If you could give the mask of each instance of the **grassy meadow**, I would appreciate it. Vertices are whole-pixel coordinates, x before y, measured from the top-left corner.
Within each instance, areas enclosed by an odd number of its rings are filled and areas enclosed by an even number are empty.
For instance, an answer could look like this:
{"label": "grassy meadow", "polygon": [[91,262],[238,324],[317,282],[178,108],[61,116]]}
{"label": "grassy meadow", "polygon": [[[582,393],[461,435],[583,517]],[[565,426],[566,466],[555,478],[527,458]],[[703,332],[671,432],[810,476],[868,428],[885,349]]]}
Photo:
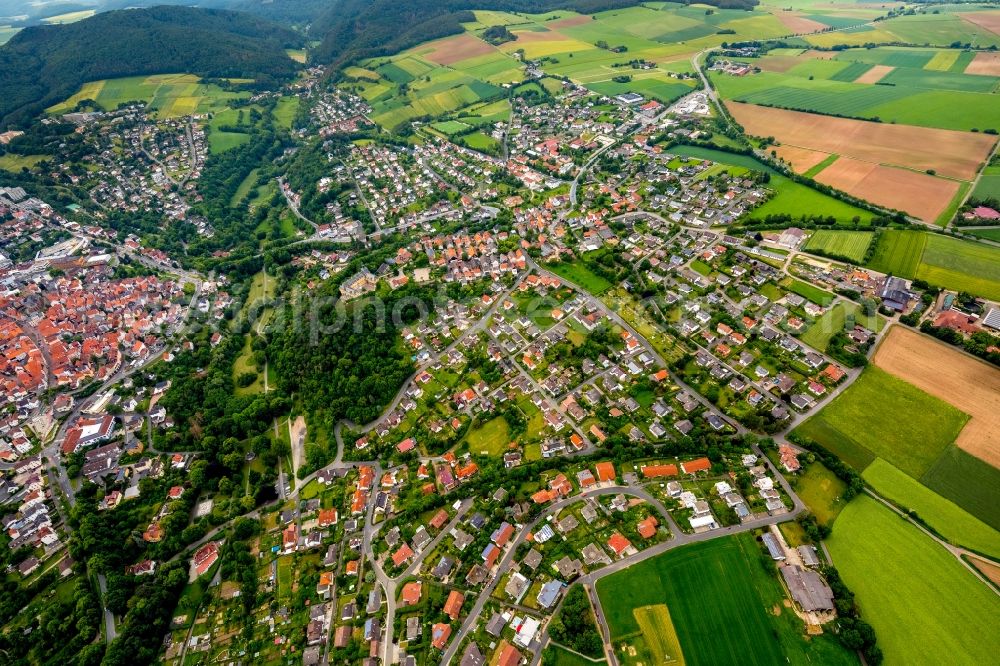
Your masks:
{"label": "grassy meadow", "polygon": [[874,627],[887,664],[944,663],[969,666],[993,662],[1000,648],[1000,633],[984,630],[986,623],[1000,615],[1000,597],[946,550],[876,500],[863,495],[853,500],[839,515],[827,544],[835,565],[846,583],[857,596],[864,619]]}
{"label": "grassy meadow", "polygon": [[1000,558],[1000,532],[975,517],[952,502],[935,493],[879,457],[863,473],[864,479],[880,494],[906,509],[913,511],[937,532],[951,542],[996,558]]}
{"label": "grassy meadow", "polygon": [[868,249],[874,237],[874,232],[858,231],[842,231],[818,230],[811,235],[804,246],[804,251],[820,251],[829,256],[841,257],[859,264],[864,261]]}

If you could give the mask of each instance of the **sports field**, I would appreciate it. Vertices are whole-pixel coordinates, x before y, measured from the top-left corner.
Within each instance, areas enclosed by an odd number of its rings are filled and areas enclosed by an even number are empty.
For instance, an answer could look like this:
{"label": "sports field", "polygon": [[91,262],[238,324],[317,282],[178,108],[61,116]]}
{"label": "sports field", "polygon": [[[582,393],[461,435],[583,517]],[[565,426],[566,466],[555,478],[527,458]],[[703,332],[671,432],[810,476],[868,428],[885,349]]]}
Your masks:
{"label": "sports field", "polygon": [[224,108],[228,100],[247,96],[247,94],[230,92],[213,85],[199,83],[199,77],[189,74],[163,74],[159,75],[120,78],[85,83],[79,91],[66,100],[47,109],[49,114],[58,114],[70,112],[81,100],[90,99],[106,110],[113,110],[123,103],[134,101],[145,101],[160,117],[174,117],[206,112]]}
{"label": "sports field", "polygon": [[881,457],[912,476],[918,479],[932,467],[947,447],[955,441],[968,419],[967,415],[943,401],[930,395],[876,367],[869,366],[852,385],[818,413],[796,428],[797,432],[817,442],[859,470],[863,470],[877,457]]}
{"label": "sports field", "polygon": [[864,480],[880,494],[906,509],[915,511],[919,517],[950,542],[1000,559],[1000,532],[983,522],[952,502],[942,497],[880,458],[877,458],[863,473]]}
{"label": "sports field", "polygon": [[874,627],[887,664],[950,664],[975,666],[994,662],[1000,650],[1000,632],[986,630],[993,618],[1000,617],[1000,598],[944,548],[872,498],[862,496],[853,500],[839,515],[827,544],[834,563],[846,583],[856,595],[865,620]]}
{"label": "sports field", "polygon": [[[806,640],[801,620],[782,607],[783,592],[776,578],[768,574],[761,565],[759,548],[750,534],[741,534],[681,547],[642,562],[598,581],[597,588],[616,652],[637,638],[647,640],[635,610],[666,604],[686,665],[806,663],[841,664],[856,663],[855,658],[841,647],[834,637],[828,634]],[[651,643],[662,640],[654,636]]]}
{"label": "sports field", "polygon": [[860,263],[864,261],[867,251],[874,237],[873,232],[853,231],[841,231],[819,230],[811,235],[803,248],[807,251],[820,251],[831,257],[843,258],[856,263]]}

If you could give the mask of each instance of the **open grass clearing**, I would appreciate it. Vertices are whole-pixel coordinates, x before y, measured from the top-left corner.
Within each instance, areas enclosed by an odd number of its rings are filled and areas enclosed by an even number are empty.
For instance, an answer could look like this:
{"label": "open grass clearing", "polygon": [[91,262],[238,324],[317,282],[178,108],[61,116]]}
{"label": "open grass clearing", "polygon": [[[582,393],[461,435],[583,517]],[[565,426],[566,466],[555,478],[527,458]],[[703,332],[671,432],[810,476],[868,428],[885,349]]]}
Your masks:
{"label": "open grass clearing", "polygon": [[503,416],[493,418],[475,429],[469,431],[466,437],[470,452],[477,455],[482,454],[498,457],[505,452],[510,441],[508,426]]}
{"label": "open grass clearing", "polygon": [[796,492],[816,518],[818,522],[824,525],[832,525],[837,516],[846,504],[841,498],[847,486],[844,482],[820,462],[815,462],[807,466],[805,470],[795,477],[794,486]]}

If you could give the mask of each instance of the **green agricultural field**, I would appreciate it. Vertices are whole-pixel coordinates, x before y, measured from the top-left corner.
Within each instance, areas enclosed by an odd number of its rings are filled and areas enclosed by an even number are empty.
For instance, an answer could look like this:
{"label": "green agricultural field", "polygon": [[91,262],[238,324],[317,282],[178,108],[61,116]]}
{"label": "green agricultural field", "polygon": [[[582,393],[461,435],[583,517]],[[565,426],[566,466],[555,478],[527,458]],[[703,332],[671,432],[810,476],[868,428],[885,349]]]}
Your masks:
{"label": "green agricultural field", "polygon": [[477,455],[482,454],[498,457],[502,455],[510,442],[507,421],[502,417],[496,417],[474,430],[470,430],[466,438],[470,452]]}
{"label": "green agricultural field", "polygon": [[209,152],[215,154],[229,150],[247,143],[250,139],[250,135],[242,132],[212,131],[208,136],[208,142]]}
{"label": "green agricultural field", "polygon": [[500,149],[500,144],[494,138],[479,131],[461,137],[461,143],[471,149],[490,153],[494,153]]}
{"label": "green agricultural field", "polygon": [[879,457],[863,473],[864,479],[880,494],[904,508],[913,511],[936,531],[951,542],[996,558],[1000,558],[1000,532],[970,514],[955,504],[937,494]]}
{"label": "green agricultural field", "polygon": [[259,169],[254,168],[239,185],[230,202],[230,206],[234,207],[239,205],[247,196],[252,189],[257,186]]}
{"label": "green agricultural field", "polygon": [[819,523],[825,525],[832,525],[846,503],[841,498],[847,486],[844,482],[820,462],[814,462],[806,467],[804,471],[794,478],[794,489],[799,496],[816,518]]}
{"label": "green agricultural field", "polygon": [[815,441],[859,470],[863,470],[877,457],[882,457],[911,476],[918,479],[932,467],[947,447],[953,443],[969,417],[952,406],[873,366],[869,366],[853,384],[818,413],[796,428],[796,432]]}
{"label": "green agricultural field", "polygon": [[829,256],[841,257],[857,263],[863,262],[869,247],[874,237],[874,232],[856,231],[841,231],[819,230],[811,235],[803,248],[807,251],[820,251]]}
{"label": "green agricultural field", "polygon": [[453,120],[443,121],[431,124],[432,128],[449,136],[471,129],[470,126],[462,122]]}
{"label": "green agricultural field", "polygon": [[867,265],[877,271],[911,279],[915,275],[929,234],[918,231],[887,230],[880,233],[873,256]]}
{"label": "green agricultural field", "polygon": [[989,229],[981,229],[969,230],[964,233],[967,233],[976,236],[976,237],[994,241],[995,242],[1000,242],[1000,227],[996,227]]}
{"label": "green agricultural field", "polygon": [[226,91],[214,85],[199,83],[199,77],[189,74],[162,74],[158,75],[129,77],[85,83],[78,92],[63,102],[46,109],[49,114],[58,114],[70,112],[81,100],[90,99],[106,110],[111,110],[126,102],[143,101],[161,117],[173,117],[219,110],[225,107],[228,100],[245,97],[248,93],[238,93]]}
{"label": "green agricultural field", "polygon": [[937,234],[930,234],[915,276],[931,284],[957,290],[964,291],[996,301],[1000,299],[1000,248],[951,238]]}
{"label": "green agricultural field", "polygon": [[874,627],[887,664],[947,664],[976,666],[994,662],[1000,650],[1000,632],[984,631],[984,623],[1000,615],[1000,597],[941,546],[872,498],[862,496],[853,500],[842,512],[827,543],[834,564],[849,587],[856,595],[864,619]]}
{"label": "green agricultural field", "polygon": [[[988,167],[981,177],[973,192],[974,196],[980,199],[991,198],[995,198],[1000,199],[1000,170],[995,167]],[[992,169],[997,169],[996,173],[992,173]]]}
{"label": "green agricultural field", "polygon": [[597,589],[615,647],[642,637],[642,627],[636,618],[635,609],[666,604],[687,665],[752,664],[853,664],[857,661],[831,634],[805,639],[802,621],[782,607],[783,592],[778,580],[762,568],[760,548],[750,534],[739,534],[681,547],[644,561],[598,581]]}
{"label": "green agricultural field", "polygon": [[923,484],[989,525],[1000,531],[1000,470],[955,446],[948,448],[935,464],[920,480]]}

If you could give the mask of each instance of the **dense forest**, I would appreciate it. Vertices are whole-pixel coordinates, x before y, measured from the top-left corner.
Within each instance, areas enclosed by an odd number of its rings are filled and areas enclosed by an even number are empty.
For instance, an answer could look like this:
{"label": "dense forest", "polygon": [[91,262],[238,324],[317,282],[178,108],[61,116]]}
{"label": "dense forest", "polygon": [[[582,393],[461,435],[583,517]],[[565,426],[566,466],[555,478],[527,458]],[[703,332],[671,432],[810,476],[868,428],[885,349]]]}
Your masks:
{"label": "dense forest", "polygon": [[[317,62],[331,62],[337,64],[360,58],[386,55],[400,51],[424,41],[462,32],[461,23],[475,21],[472,9],[540,13],[560,9],[571,10],[587,14],[642,4],[634,0],[413,0],[407,3],[394,0],[342,0],[316,19],[310,27],[310,35],[322,41],[313,54]],[[758,4],[758,0],[706,0],[705,4],[728,8],[751,9]]]}
{"label": "dense forest", "polygon": [[83,82],[132,75],[183,72],[213,77],[252,78],[267,88],[293,75],[297,66],[284,52],[284,48],[302,45],[300,34],[266,20],[244,13],[183,7],[160,6],[149,9],[113,11],[68,25],[34,26],[21,31],[0,49],[0,87],[5,93],[0,99],[0,128],[26,122],[47,106],[72,94]]}

